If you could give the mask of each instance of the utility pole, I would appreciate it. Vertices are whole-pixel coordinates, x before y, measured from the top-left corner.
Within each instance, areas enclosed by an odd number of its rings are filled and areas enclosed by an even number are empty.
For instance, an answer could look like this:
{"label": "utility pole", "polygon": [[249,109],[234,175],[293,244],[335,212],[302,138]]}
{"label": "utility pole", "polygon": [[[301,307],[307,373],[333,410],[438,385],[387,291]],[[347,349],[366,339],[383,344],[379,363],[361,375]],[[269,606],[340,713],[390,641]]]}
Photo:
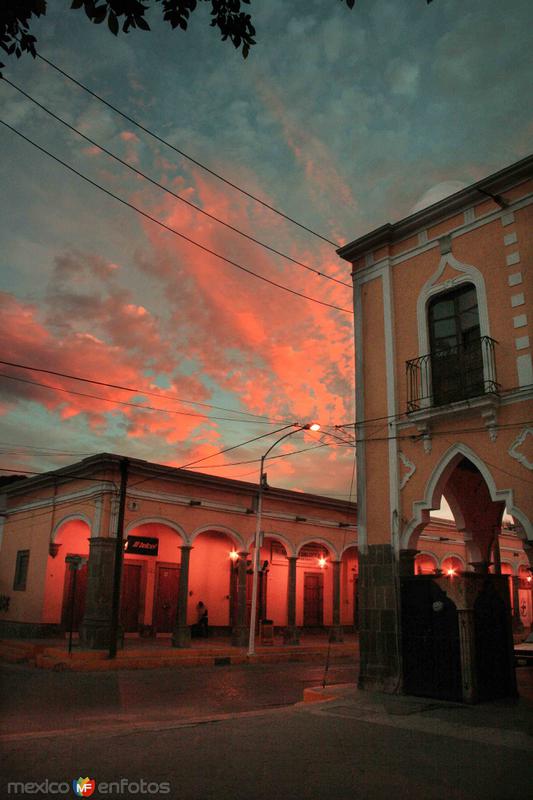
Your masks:
{"label": "utility pole", "polygon": [[121,580],[123,560],[123,534],[129,462],[127,458],[122,458],[120,464],[120,473],[121,479],[119,493],[119,504],[117,522],[113,588],[111,618],[109,654],[110,659],[116,658],[119,621],[121,586]]}

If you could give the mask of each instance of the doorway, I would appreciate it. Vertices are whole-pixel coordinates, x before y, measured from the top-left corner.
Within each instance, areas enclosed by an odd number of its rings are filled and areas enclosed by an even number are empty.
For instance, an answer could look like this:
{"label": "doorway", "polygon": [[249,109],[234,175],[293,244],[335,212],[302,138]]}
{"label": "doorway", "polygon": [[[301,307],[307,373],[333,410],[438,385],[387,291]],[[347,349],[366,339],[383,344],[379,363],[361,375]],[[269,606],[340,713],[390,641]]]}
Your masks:
{"label": "doorway", "polygon": [[317,627],[323,625],[323,573],[311,572],[304,572],[304,592],[303,627]]}
{"label": "doorway", "polygon": [[176,565],[166,565],[158,563],[156,571],[156,586],[153,619],[154,631],[157,633],[171,633],[175,624],[177,608],[180,571],[180,567]]}

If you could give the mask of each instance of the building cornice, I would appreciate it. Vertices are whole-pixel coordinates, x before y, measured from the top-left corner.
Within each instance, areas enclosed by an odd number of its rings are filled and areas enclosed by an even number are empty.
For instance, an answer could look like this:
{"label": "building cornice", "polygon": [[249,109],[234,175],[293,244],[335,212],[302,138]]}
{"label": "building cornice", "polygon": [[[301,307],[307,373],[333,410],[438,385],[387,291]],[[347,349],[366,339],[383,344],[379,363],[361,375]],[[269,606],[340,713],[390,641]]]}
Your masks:
{"label": "building cornice", "polygon": [[394,244],[413,235],[419,231],[453,216],[487,199],[486,193],[497,195],[531,178],[533,173],[533,154],[421,210],[395,223],[388,223],[343,246],[337,250],[337,254],[342,258],[352,263],[366,254],[381,247]]}

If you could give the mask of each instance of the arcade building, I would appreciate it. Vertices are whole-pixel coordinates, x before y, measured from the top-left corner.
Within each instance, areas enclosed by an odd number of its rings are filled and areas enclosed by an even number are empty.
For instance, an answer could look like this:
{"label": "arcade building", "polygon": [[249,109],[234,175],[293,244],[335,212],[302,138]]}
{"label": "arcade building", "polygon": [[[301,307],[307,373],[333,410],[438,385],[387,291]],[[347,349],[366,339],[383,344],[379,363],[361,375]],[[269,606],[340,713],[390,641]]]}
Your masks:
{"label": "arcade building", "polygon": [[[108,454],[99,454],[72,465],[31,478],[4,479],[0,489],[1,548],[0,553],[0,637],[62,637],[73,628],[86,648],[104,648],[109,646],[122,472],[127,464],[124,500],[122,563],[120,586],[120,633],[127,637],[162,637],[175,647],[189,647],[200,601],[208,608],[209,636],[228,637],[235,646],[247,646],[251,613],[253,547],[256,524],[258,484],[217,477]],[[262,531],[256,624],[270,618],[277,636],[288,644],[298,645],[301,634],[322,633],[337,641],[357,629],[362,619],[358,606],[359,556],[356,505],[336,499],[269,487],[263,491]],[[432,519],[421,534],[414,569],[422,575],[444,575],[453,582],[471,568],[464,536],[451,521]],[[500,531],[501,570],[508,574],[509,598],[517,627],[531,626],[531,576],[520,536],[510,527]]]}

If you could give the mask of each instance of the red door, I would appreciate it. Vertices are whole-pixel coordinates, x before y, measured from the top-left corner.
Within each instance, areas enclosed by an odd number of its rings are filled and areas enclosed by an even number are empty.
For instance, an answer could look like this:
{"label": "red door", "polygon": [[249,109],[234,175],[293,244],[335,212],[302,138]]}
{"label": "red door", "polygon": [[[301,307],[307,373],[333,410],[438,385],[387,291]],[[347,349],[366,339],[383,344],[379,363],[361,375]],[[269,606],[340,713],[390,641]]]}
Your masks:
{"label": "red door", "polygon": [[176,566],[165,566],[158,563],[156,577],[156,590],[154,608],[154,627],[156,632],[172,632],[175,622],[177,609],[180,567]]}
{"label": "red door", "polygon": [[139,607],[140,601],[140,588],[141,566],[137,564],[130,564],[124,561],[123,565],[121,595],[121,600],[120,621],[124,632],[134,632],[138,630]]}
{"label": "red door", "polygon": [[322,626],[323,622],[323,573],[304,573],[304,598],[303,621],[304,627]]}
{"label": "red door", "polygon": [[62,626],[64,630],[70,631],[72,608],[72,601],[73,603],[72,631],[78,631],[84,615],[87,584],[87,562],[80,569],[76,571],[75,593],[74,597],[72,596],[74,579],[74,572],[67,563],[66,567],[62,615]]}

